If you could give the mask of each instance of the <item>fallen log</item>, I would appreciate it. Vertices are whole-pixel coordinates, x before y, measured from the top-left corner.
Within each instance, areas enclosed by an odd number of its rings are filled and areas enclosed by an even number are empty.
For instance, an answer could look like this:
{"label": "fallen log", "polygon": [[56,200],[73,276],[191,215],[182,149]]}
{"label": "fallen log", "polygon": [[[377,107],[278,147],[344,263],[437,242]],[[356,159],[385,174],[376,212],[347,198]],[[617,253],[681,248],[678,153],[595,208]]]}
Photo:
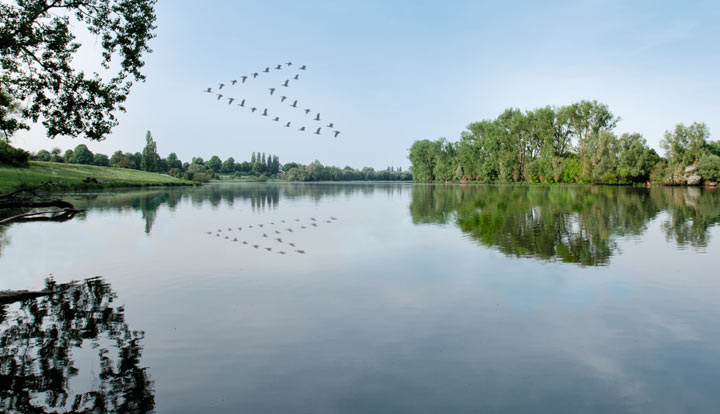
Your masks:
{"label": "fallen log", "polygon": [[30,291],[24,290],[16,291],[8,290],[0,291],[0,305],[4,305],[28,299],[33,299],[38,297],[51,295],[54,292],[50,291]]}

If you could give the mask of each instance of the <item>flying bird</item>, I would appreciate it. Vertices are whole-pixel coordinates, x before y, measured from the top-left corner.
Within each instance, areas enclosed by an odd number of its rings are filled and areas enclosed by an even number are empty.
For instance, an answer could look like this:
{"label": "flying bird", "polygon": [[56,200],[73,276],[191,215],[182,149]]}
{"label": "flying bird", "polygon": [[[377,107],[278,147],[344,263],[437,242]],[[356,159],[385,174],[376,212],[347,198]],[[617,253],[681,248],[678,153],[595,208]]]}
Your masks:
{"label": "flying bird", "polygon": [[229,103],[227,104],[231,105],[234,100],[236,99],[231,97],[227,99],[229,100]]}
{"label": "flying bird", "polygon": [[279,231],[275,230],[276,235],[277,234],[281,234]]}
{"label": "flying bird", "polygon": [[253,78],[255,78],[260,75],[256,72],[252,74]]}
{"label": "flying bird", "polygon": [[289,231],[287,232],[293,232],[292,228],[289,228],[285,230]]}
{"label": "flying bird", "polygon": [[240,104],[237,104],[239,105],[237,106],[244,107],[245,101],[245,99],[243,99]]}
{"label": "flying bird", "polygon": [[219,100],[224,96],[221,94],[217,94],[218,98],[217,96],[217,100]]}
{"label": "flying bird", "polygon": [[269,67],[266,67],[264,71],[262,72],[268,73],[270,69]]}
{"label": "flying bird", "polygon": [[274,240],[276,240],[281,243],[282,243],[282,239],[281,238],[277,238]]}
{"label": "flying bird", "polygon": [[278,253],[283,255],[286,254],[284,251],[279,251]]}
{"label": "flying bird", "polygon": [[293,243],[288,243],[290,246],[295,247],[295,244]]}
{"label": "flying bird", "polygon": [[310,111],[311,113],[311,109],[306,109],[304,110],[307,115]]}
{"label": "flying bird", "polygon": [[282,67],[281,63],[280,65],[279,63],[275,68],[275,69],[280,70]]}
{"label": "flying bird", "polygon": [[[258,109],[256,107],[252,107],[251,110],[251,112],[254,112]],[[251,225],[250,227],[252,227]]]}
{"label": "flying bird", "polygon": [[287,87],[288,87],[289,81],[290,80],[286,80],[282,85],[282,86]]}
{"label": "flying bird", "polygon": [[273,94],[276,89],[277,88],[268,88],[269,91],[270,89],[270,95],[274,95]]}
{"label": "flying bird", "polygon": [[336,131],[338,130],[334,131],[334,138],[338,138],[337,137],[340,133],[340,131]]}
{"label": "flying bird", "polygon": [[316,121],[320,121],[320,113],[317,113],[316,117],[313,119]]}
{"label": "flying bird", "polygon": [[303,250],[297,250],[295,251],[301,254],[305,254],[305,251]]}
{"label": "flying bird", "polygon": [[202,92],[211,93],[212,93],[212,89],[209,87]]}
{"label": "flying bird", "polygon": [[235,85],[237,82],[237,80],[231,80],[231,85]]}
{"label": "flying bird", "polygon": [[275,121],[279,121],[279,117],[276,117],[272,120]]}
{"label": "flying bird", "polygon": [[295,80],[299,80],[299,74],[296,74],[293,79]]}
{"label": "flying bird", "polygon": [[242,83],[246,83],[245,82],[248,77],[249,76],[241,76]]}
{"label": "flying bird", "polygon": [[263,113],[260,115],[264,116],[268,116],[267,109],[268,108],[265,108]]}
{"label": "flying bird", "polygon": [[320,127],[314,132],[315,133],[313,134],[320,135],[320,132],[321,128]]}
{"label": "flying bird", "polygon": [[265,233],[264,232],[262,236],[265,238],[266,238],[269,236]]}
{"label": "flying bird", "polygon": [[304,65],[299,68],[301,70],[306,70],[306,66]]}
{"label": "flying bird", "polygon": [[222,89],[223,88],[225,84],[223,83],[219,83],[219,89]]}
{"label": "flying bird", "polygon": [[299,131],[305,131],[305,126],[304,126],[300,128],[299,127]]}
{"label": "flying bird", "polygon": [[264,248],[268,251],[272,251],[272,249],[273,248],[269,247]]}
{"label": "flying bird", "polygon": [[288,66],[292,66],[292,62],[286,62],[287,67]]}
{"label": "flying bird", "polygon": [[330,219],[333,220],[337,220],[337,218],[331,216]]}
{"label": "flying bird", "polygon": [[285,125],[285,127],[290,127],[291,122],[287,122]]}
{"label": "flying bird", "polygon": [[296,100],[294,100],[293,104],[289,105],[296,108],[297,108],[297,105],[298,101]]}
{"label": "flying bird", "polygon": [[329,128],[333,128],[334,126],[334,124],[332,123],[330,123],[326,126]]}
{"label": "flying bird", "polygon": [[287,98],[286,96],[281,96],[281,102],[284,102]]}

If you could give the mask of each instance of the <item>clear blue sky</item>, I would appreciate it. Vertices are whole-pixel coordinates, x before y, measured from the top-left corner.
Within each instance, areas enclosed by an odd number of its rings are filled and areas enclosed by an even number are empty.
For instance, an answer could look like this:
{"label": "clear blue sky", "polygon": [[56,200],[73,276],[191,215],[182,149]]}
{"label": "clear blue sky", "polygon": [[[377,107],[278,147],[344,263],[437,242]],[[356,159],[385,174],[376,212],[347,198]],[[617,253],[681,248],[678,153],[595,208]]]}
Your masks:
{"label": "clear blue sky", "polygon": [[[664,131],[678,123],[707,122],[714,140],[720,133],[720,2],[636,1],[533,2],[419,1],[244,1],[158,1],[157,37],[151,43],[154,52],[146,57],[147,82],[135,85],[118,126],[104,143],[64,138],[49,141],[40,127],[16,136],[14,143],[30,150],[60,146],[63,150],[84,142],[93,150],[109,154],[118,149],[135,152],[143,149],[145,132],[151,130],[162,156],[174,150],[185,162],[193,156],[248,159],[252,151],[278,154],[281,162],[298,161],[306,164],[318,158],[324,164],[359,167],[408,166],[407,150],[415,139],[446,137],[455,141],[468,123],[495,117],[507,107],[530,109],[546,105],[562,105],[586,98],[605,102],[622,120],[616,132],[640,132],[657,150]],[[300,132],[219,101],[202,89],[289,60],[309,67],[285,92],[322,115],[323,121],[334,122],[342,132],[338,139]],[[244,89],[227,89],[234,98],[267,99],[265,87],[278,86],[288,72],[276,74]],[[269,111],[296,124],[298,112],[273,101]]]}

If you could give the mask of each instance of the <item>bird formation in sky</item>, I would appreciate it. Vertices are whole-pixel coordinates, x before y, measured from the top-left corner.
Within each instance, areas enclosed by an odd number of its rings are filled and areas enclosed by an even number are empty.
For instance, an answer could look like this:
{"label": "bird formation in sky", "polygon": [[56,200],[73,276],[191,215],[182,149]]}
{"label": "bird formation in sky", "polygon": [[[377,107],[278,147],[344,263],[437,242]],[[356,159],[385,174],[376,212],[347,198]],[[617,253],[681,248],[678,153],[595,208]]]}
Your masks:
{"label": "bird formation in sky", "polygon": [[215,238],[227,240],[233,242],[256,249],[263,249],[269,252],[274,252],[282,255],[290,253],[306,254],[305,250],[298,248],[294,241],[288,241],[297,237],[305,230],[332,223],[338,219],[332,216],[326,219],[317,219],[311,216],[308,220],[294,219],[283,219],[273,222],[253,224],[235,227],[220,228],[215,231],[207,231],[206,233],[211,236],[214,234]]}
{"label": "bird formation in sky", "polygon": [[[331,122],[325,125],[320,112],[315,112],[310,108],[301,108],[297,99],[288,97],[284,92],[280,93],[280,88],[289,88],[292,81],[300,80],[299,72],[285,80],[281,84],[268,87],[269,95],[279,98],[280,103],[285,104],[292,108],[298,109],[311,117],[306,121],[301,121],[298,125],[296,121],[287,121],[279,115],[271,114],[265,106],[261,111],[259,106],[249,105],[249,97],[236,98],[229,95],[243,94],[241,87],[250,80],[260,77],[262,73],[269,73],[275,70],[290,70],[294,68],[293,63],[289,61],[283,64],[276,65],[273,70],[269,65],[259,72],[254,72],[229,81],[229,85],[224,82],[219,82],[216,91],[211,87],[205,88],[203,92],[216,95],[216,101],[226,101],[231,107],[234,102],[237,107],[249,110],[252,115],[259,111],[259,116],[269,117],[280,125],[287,128],[296,128],[300,132],[311,132],[316,135],[323,135],[328,134],[336,138],[340,135],[341,131]],[[302,65],[296,68],[300,71],[307,71],[307,65]]]}

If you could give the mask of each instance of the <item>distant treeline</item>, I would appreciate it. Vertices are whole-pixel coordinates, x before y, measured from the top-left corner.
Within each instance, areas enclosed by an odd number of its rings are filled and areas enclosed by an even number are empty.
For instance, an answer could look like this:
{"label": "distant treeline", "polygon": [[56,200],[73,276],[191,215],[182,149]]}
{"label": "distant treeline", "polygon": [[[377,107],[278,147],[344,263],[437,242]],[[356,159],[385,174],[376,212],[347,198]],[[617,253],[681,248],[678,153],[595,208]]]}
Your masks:
{"label": "distant treeline", "polygon": [[[330,166],[324,166],[318,161],[305,165],[293,162],[282,165],[277,155],[253,152],[249,161],[236,162],[234,158],[230,157],[223,161],[216,154],[206,161],[201,157],[193,157],[190,162],[182,162],[173,151],[165,159],[158,155],[156,143],[149,130],[146,135],[146,145],[142,152],[133,153],[117,151],[109,157],[104,154],[91,152],[86,145],[80,144],[73,150],[68,150],[63,153],[58,147],[50,151],[42,150],[28,156],[32,160],[103,166],[132,169],[168,174],[177,178],[203,182],[213,179],[225,179],[235,177],[252,176],[262,181],[271,178],[295,181],[360,181],[382,180],[387,181],[412,180],[412,174],[399,168],[389,167],[385,170],[376,171],[372,168],[366,167],[359,171],[348,166],[342,169]],[[28,154],[21,150],[12,149]]]}
{"label": "distant treeline", "polygon": [[370,167],[365,167],[361,170],[354,169],[348,166],[342,169],[334,166],[323,166],[319,161],[315,161],[308,165],[304,165],[292,162],[284,165],[285,178],[290,181],[412,181],[413,177],[409,171],[404,171],[400,168],[389,167],[384,170],[375,170]]}
{"label": "distant treeline", "polygon": [[555,107],[548,106],[524,112],[518,109],[508,109],[495,119],[472,123],[461,134],[459,141],[451,143],[445,139],[415,141],[410,149],[411,168],[415,181],[430,182],[473,181],[490,183],[501,182],[626,184],[652,182],[668,184],[699,184],[703,181],[712,183],[720,180],[720,141],[709,141],[710,134],[706,124],[677,125],[673,131],[666,131],[662,143],[666,157],[659,156],[639,133],[625,133],[618,137],[613,131],[620,119],[610,112],[607,106],[596,101],[582,101],[567,106]]}

